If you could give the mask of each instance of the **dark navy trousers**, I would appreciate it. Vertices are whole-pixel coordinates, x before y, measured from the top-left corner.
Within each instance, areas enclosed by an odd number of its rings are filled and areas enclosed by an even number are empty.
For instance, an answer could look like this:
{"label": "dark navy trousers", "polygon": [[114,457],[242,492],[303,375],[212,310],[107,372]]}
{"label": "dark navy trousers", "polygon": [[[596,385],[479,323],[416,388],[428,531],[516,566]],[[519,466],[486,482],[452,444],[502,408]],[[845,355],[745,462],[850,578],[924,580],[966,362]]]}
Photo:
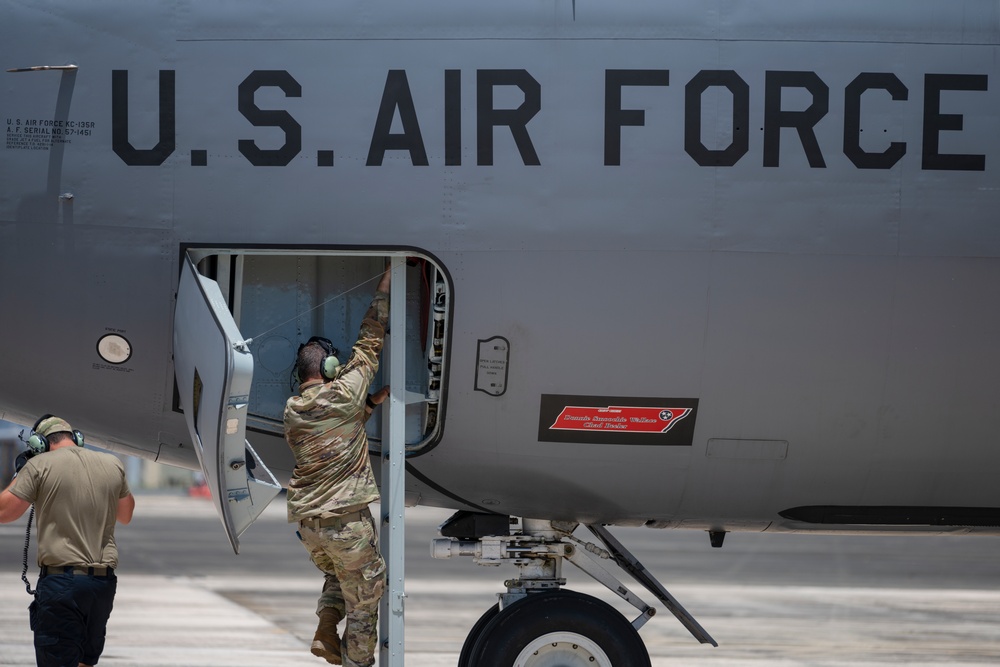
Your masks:
{"label": "dark navy trousers", "polygon": [[112,573],[105,576],[83,575],[57,572],[48,574],[39,578],[35,600],[29,608],[30,625],[34,635],[37,667],[76,667],[80,664],[96,665],[104,649],[107,622],[111,613],[117,586],[116,576]]}

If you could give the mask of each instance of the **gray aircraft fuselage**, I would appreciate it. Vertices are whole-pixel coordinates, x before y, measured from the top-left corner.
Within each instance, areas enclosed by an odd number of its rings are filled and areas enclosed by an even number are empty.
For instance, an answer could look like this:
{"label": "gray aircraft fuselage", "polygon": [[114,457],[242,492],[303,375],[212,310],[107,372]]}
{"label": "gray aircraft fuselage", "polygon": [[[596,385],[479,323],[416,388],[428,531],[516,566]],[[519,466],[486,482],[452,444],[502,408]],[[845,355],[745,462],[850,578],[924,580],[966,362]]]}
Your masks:
{"label": "gray aircraft fuselage", "polygon": [[408,269],[407,389],[426,398],[408,419],[408,495],[423,504],[583,522],[726,530],[846,530],[999,532],[1000,224],[1000,6],[990,2],[585,2],[376,2],[205,4],[106,2],[0,3],[2,69],[77,65],[77,69],[0,72],[0,253],[0,417],[30,424],[40,413],[57,413],[108,448],[194,469],[200,466],[182,411],[172,357],[179,276],[189,254],[217,282],[254,355],[254,377],[247,437],[280,482],[294,465],[279,426],[295,346],[317,333],[348,351],[384,256],[404,254],[420,260]]}

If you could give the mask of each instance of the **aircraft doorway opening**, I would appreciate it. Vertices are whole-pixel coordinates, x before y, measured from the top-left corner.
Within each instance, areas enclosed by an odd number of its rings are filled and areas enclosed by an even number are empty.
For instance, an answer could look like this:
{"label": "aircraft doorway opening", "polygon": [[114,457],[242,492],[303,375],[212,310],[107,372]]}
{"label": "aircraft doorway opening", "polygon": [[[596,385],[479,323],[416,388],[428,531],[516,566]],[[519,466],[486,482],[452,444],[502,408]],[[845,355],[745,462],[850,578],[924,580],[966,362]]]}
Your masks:
{"label": "aircraft doorway opening", "polygon": [[[375,249],[360,251],[218,248],[187,248],[187,253],[200,274],[217,282],[237,328],[248,344],[254,361],[247,413],[247,439],[251,442],[283,437],[282,415],[286,399],[298,390],[292,373],[298,345],[316,334],[332,341],[343,364],[347,361],[359,327],[389,257],[401,252]],[[406,251],[406,418],[405,443],[407,454],[427,451],[441,439],[451,303],[449,280],[439,264],[418,252]],[[367,423],[369,441],[375,453],[381,450],[383,420],[374,418]],[[372,388],[388,384],[388,343]],[[275,461],[276,474],[281,478],[284,466]]]}

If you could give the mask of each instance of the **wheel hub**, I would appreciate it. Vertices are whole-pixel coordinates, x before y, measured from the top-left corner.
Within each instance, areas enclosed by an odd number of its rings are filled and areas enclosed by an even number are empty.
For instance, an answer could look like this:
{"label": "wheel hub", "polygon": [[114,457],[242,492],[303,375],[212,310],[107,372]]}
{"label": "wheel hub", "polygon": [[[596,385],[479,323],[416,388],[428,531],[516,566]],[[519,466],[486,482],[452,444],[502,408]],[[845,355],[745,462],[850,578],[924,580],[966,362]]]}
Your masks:
{"label": "wheel hub", "polygon": [[555,632],[538,637],[527,645],[516,658],[513,667],[611,667],[610,660],[604,651],[593,641],[579,634],[567,632]]}

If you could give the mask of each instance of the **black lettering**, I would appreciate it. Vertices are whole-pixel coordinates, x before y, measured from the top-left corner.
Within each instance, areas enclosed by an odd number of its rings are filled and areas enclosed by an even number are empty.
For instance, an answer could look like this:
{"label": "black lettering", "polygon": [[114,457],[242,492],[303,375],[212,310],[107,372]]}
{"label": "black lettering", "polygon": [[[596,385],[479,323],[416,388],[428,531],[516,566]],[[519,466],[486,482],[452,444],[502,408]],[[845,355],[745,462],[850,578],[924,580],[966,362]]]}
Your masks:
{"label": "black lettering", "polygon": [[129,166],[159,166],[175,151],[175,70],[159,70],[159,142],[151,149],[137,149],[130,143],[129,132],[128,70],[112,70],[112,150]]}
{"label": "black lettering", "polygon": [[861,125],[861,97],[867,90],[876,89],[888,91],[894,101],[908,100],[908,89],[893,73],[861,73],[845,88],[844,127],[844,153],[859,169],[890,169],[906,154],[906,144],[902,142],[891,142],[888,148],[881,153],[870,153],[863,150],[860,145]]}
{"label": "black lettering", "polygon": [[460,166],[462,162],[461,119],[461,70],[445,70],[445,107],[444,112],[445,134],[445,166]]}
{"label": "black lettering", "polygon": [[[428,160],[421,133],[405,70],[390,70],[388,73],[367,160],[367,166],[382,166],[385,150],[404,150],[410,153],[411,163],[416,166],[428,166]],[[403,130],[402,134],[392,134],[390,130],[396,109],[398,109]]]}
{"label": "black lettering", "polygon": [[[814,72],[774,71],[767,71],[765,77],[764,159],[763,167],[778,167],[780,151],[780,128],[796,128],[810,166],[814,168],[825,168],[825,162],[814,132],[815,125],[825,116],[829,108],[829,88]],[[781,106],[783,88],[805,88],[812,95],[813,101],[805,111],[784,111]]]}
{"label": "black lettering", "polygon": [[265,87],[276,87],[282,90],[286,97],[301,97],[301,86],[286,70],[254,70],[240,85],[238,91],[238,110],[254,127],[279,127],[285,132],[285,142],[280,149],[260,149],[254,140],[242,139],[237,142],[239,150],[253,166],[287,166],[301,151],[301,125],[285,110],[262,110],[255,104],[255,94],[258,89]]}
{"label": "black lettering", "polygon": [[[481,166],[493,166],[494,154],[494,127],[505,125],[509,127],[523,163],[532,166],[541,165],[527,130],[527,123],[541,110],[541,86],[525,69],[517,70],[477,70],[477,164]],[[524,93],[524,102],[516,109],[494,109],[493,91],[496,86],[516,86]]]}
{"label": "black lettering", "polygon": [[622,110],[621,101],[622,86],[669,86],[669,70],[606,70],[605,97],[605,141],[604,162],[605,166],[619,166],[621,162],[621,127],[626,126],[644,126],[645,110]]}
{"label": "black lettering", "polygon": [[[702,70],[685,85],[685,150],[700,166],[734,166],[749,150],[749,85],[733,70]],[[702,141],[702,97],[707,88],[720,86],[728,89],[733,96],[732,117],[732,140],[729,146],[724,149],[708,149]]]}
{"label": "black lettering", "polygon": [[985,155],[965,154],[940,154],[939,149],[940,132],[948,130],[953,131],[962,131],[964,124],[964,117],[960,114],[942,114],[940,108],[942,90],[977,91],[987,91],[988,79],[987,75],[925,74],[922,168],[926,170],[944,170],[985,171]]}

